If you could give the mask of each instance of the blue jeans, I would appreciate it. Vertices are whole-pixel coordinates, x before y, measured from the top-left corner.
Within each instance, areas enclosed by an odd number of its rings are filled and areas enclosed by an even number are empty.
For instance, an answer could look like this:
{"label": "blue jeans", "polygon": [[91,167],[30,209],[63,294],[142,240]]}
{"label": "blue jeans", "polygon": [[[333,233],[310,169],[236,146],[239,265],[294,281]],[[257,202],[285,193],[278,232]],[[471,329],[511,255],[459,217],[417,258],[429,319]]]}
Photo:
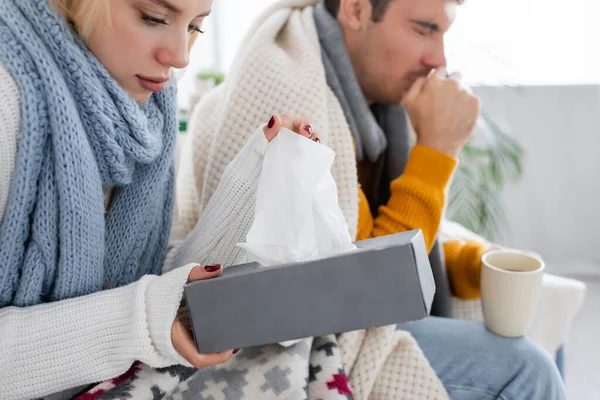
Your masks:
{"label": "blue jeans", "polygon": [[510,339],[498,336],[488,331],[483,323],[435,317],[429,317],[423,320],[400,324],[398,328],[410,332],[414,337],[453,400],[485,400],[490,399],[513,400],[521,399],[534,400],[561,400],[566,398],[564,384],[555,363],[547,353],[527,338]]}

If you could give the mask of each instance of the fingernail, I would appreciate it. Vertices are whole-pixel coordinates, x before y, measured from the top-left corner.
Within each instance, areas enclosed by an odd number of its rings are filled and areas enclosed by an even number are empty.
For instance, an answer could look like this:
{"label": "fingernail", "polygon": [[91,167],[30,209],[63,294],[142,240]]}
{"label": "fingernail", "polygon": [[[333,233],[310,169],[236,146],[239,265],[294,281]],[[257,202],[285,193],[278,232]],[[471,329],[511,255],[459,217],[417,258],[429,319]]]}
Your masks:
{"label": "fingernail", "polygon": [[218,265],[213,265],[205,266],[204,268],[206,272],[211,273],[215,272],[221,269],[221,265],[217,264]]}
{"label": "fingernail", "polygon": [[311,137],[313,133],[313,129],[311,125],[309,124],[305,125],[304,125],[303,129],[309,134],[309,137]]}
{"label": "fingernail", "polygon": [[320,143],[321,142],[319,138],[317,137],[316,137],[312,139],[314,142]]}
{"label": "fingernail", "polygon": [[275,119],[272,115],[269,121],[267,126],[269,129],[273,127],[275,123]]}
{"label": "fingernail", "polygon": [[239,347],[238,349],[234,349],[233,352],[234,355],[238,353],[240,351]]}

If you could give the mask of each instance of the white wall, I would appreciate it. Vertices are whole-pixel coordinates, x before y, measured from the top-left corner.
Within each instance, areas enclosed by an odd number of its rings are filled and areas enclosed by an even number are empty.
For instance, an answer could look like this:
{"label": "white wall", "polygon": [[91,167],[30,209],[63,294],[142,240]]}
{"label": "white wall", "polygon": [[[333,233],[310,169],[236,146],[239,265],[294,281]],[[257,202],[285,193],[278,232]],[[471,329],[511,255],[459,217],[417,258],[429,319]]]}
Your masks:
{"label": "white wall", "polygon": [[[456,20],[446,37],[446,51],[450,70],[460,70],[467,84],[515,84],[538,85],[600,83],[600,53],[597,49],[597,39],[600,35],[600,24],[596,24],[600,9],[600,0],[468,0],[459,9]],[[269,6],[279,0],[214,0],[212,14],[208,17],[204,26],[206,33],[198,42],[193,51],[189,68],[191,72],[211,67],[227,73],[240,43],[252,23]],[[183,99],[187,96],[188,82],[185,78],[181,86]]]}
{"label": "white wall", "polygon": [[507,237],[506,245],[538,251],[550,262],[577,260],[600,260],[600,159],[600,86],[574,86],[481,87],[474,90],[482,100],[483,107],[518,138],[526,151],[523,178],[516,186],[507,188],[504,197],[505,206],[512,232]]}
{"label": "white wall", "polygon": [[456,20],[446,37],[446,46],[449,69],[459,69],[469,85],[484,84],[489,85],[508,84],[529,85],[600,84],[600,52],[596,50],[597,39],[600,35],[600,25],[597,21],[600,10],[600,0],[468,0],[459,9]]}

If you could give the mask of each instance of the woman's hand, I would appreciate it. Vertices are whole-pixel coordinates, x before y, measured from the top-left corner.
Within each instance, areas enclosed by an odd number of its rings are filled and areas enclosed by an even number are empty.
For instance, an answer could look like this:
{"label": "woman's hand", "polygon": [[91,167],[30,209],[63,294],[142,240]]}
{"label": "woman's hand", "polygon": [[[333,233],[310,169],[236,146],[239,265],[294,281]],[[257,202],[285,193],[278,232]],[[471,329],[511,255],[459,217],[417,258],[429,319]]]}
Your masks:
{"label": "woman's hand", "polygon": [[300,135],[310,139],[316,142],[320,142],[318,135],[314,130],[307,118],[302,117],[294,119],[287,115],[282,114],[280,115],[273,115],[268,122],[264,129],[265,136],[269,142],[275,138],[281,128],[286,128]]}
{"label": "woman's hand", "polygon": [[[191,334],[181,321],[177,315],[172,326],[171,335],[171,340],[176,351],[196,368],[203,368],[216,365],[221,364],[229,360],[233,354],[237,353],[239,349],[210,354],[199,354],[197,350]],[[224,269],[219,265],[213,266],[195,267],[191,270],[188,279],[188,283],[195,281],[214,278],[220,275]]]}

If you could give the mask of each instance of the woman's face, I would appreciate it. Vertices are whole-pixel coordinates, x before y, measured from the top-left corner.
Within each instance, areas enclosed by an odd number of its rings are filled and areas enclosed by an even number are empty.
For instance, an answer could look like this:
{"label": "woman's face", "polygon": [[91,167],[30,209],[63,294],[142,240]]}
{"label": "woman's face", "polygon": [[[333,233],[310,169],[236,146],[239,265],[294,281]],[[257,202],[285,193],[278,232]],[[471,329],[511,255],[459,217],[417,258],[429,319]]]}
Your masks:
{"label": "woman's face", "polygon": [[113,78],[139,103],[146,102],[153,93],[162,90],[170,76],[171,68],[185,68],[189,61],[189,48],[193,37],[201,33],[202,22],[211,10],[213,0],[102,0],[109,3],[109,16],[106,28],[95,30],[87,41],[88,47],[105,67]]}

